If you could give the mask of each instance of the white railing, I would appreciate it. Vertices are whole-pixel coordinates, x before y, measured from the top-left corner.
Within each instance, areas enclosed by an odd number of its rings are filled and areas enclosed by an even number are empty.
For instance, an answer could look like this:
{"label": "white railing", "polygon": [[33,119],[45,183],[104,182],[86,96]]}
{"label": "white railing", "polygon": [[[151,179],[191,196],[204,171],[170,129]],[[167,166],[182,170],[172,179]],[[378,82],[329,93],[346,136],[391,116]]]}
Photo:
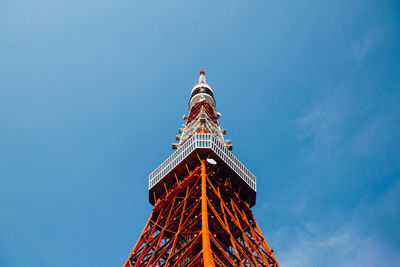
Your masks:
{"label": "white railing", "polygon": [[149,190],[183,160],[193,151],[197,148],[209,148],[213,150],[228,166],[234,170],[239,177],[244,181],[256,192],[256,178],[234,155],[225,147],[223,143],[219,141],[211,134],[198,134],[200,133],[194,135],[185,142],[183,146],[182,146],[170,156],[158,167],[149,175]]}

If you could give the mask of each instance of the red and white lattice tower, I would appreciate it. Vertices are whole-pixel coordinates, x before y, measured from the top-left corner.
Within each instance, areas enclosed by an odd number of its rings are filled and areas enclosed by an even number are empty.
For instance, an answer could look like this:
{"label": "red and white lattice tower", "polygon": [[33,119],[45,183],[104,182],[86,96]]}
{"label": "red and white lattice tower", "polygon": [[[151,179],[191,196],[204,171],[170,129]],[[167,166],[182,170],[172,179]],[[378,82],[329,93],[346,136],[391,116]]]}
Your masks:
{"label": "red and white lattice tower", "polygon": [[225,130],[221,129],[218,121],[220,114],[216,112],[214,94],[210,85],[206,83],[205,74],[202,68],[198,82],[192,89],[189,104],[189,115],[184,117],[186,121],[183,128],[179,130],[180,136],[176,136],[178,143],[171,145],[176,151],[149,175],[149,201],[155,207],[140,237],[129,256],[124,266],[172,266],[176,267],[191,266],[279,266],[273,254],[258,226],[250,208],[255,204],[256,194],[256,178],[230,151],[232,147],[231,141],[224,139]]}

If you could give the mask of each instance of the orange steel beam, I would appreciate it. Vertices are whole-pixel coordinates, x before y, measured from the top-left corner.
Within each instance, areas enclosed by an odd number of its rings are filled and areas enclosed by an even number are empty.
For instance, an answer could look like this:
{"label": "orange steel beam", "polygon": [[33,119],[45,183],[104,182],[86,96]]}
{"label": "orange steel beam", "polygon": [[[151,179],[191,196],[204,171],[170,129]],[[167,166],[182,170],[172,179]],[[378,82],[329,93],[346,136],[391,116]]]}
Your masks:
{"label": "orange steel beam", "polygon": [[[260,254],[259,252],[260,258],[261,256],[266,263],[267,261],[267,260],[264,254],[260,243],[260,239],[256,237],[260,235],[261,234],[256,233],[253,227],[248,220],[246,215],[244,211],[240,211],[242,212],[242,217],[248,226],[252,236],[253,236],[254,241],[258,241],[254,243],[257,244],[255,245],[259,248]],[[270,251],[267,253],[269,254],[272,252]],[[238,208],[237,205],[236,207]],[[265,247],[264,249],[266,249]]]}
{"label": "orange steel beam", "polygon": [[235,240],[236,241],[233,236],[230,230],[227,218],[225,217],[227,217],[225,213],[223,205],[223,201],[220,194],[219,187],[218,190],[218,195],[220,198],[221,211],[222,211],[225,224],[227,225],[227,230],[230,236],[230,240],[235,253],[239,260],[239,263],[241,267],[244,267],[244,265],[240,258],[240,255],[237,249]]}
{"label": "orange steel beam", "polygon": [[[265,254],[258,250],[259,246],[258,247],[254,245],[254,243],[245,233],[242,227],[241,230],[242,232],[246,243],[252,247],[252,248],[262,260],[264,262],[268,262],[264,255]],[[244,213],[242,213],[235,203],[232,200],[232,205],[234,210],[236,207],[236,209],[239,214],[244,221],[247,219]],[[253,239],[257,240],[255,236],[250,233],[249,233],[253,238]],[[249,227],[251,231],[251,229],[253,228]]]}
{"label": "orange steel beam", "polygon": [[263,245],[266,249],[271,257],[275,262],[274,267],[279,267],[279,264],[276,259],[272,252],[272,251],[266,241],[255,219],[253,215],[252,214],[252,219],[255,224],[255,226],[258,232],[262,237],[262,243]]}
{"label": "orange steel beam", "polygon": [[[226,254],[225,250],[223,249],[216,239],[217,238],[214,238],[211,234],[211,239],[218,249],[224,254]],[[230,257],[226,257],[227,260],[234,266],[235,264],[231,258]]]}
{"label": "orange steel beam", "polygon": [[[241,226],[238,218],[236,214],[235,210],[233,210],[233,215],[232,213],[227,205],[223,202],[222,203],[225,209],[231,218],[234,224],[241,230]],[[255,258],[254,260],[254,256],[252,253],[248,253],[252,256],[253,261],[251,260],[247,254],[243,249],[241,245],[238,243],[239,244],[238,248],[249,263],[252,266],[254,266],[253,260],[254,262]],[[244,238],[245,234],[242,234],[242,236],[247,246],[247,243],[245,239]],[[257,264],[257,262],[254,263]],[[232,202],[232,199],[231,200]]]}
{"label": "orange steel beam", "polygon": [[[254,249],[249,242],[248,237],[243,230],[243,229],[239,221],[239,219],[237,215],[237,213],[234,207],[234,203],[232,199],[231,200],[231,205],[234,212],[235,217],[238,222],[239,229],[241,230],[243,239],[246,244],[248,247],[252,247]],[[257,266],[257,261],[253,253],[250,253],[251,257],[255,265],[256,264]]]}
{"label": "orange steel beam", "polygon": [[[166,266],[168,266],[168,263],[175,249],[179,234],[182,229],[182,225],[184,217],[185,216],[181,216],[180,219],[178,229],[175,235],[173,244],[171,250],[170,254],[169,254],[167,259],[165,263]],[[184,201],[183,208],[183,213],[186,209],[187,199],[188,197],[189,189],[187,186],[186,195],[183,201]]]}
{"label": "orange steel beam", "polygon": [[142,238],[144,235],[150,223],[150,219],[149,219],[146,224],[146,225],[143,230],[140,236],[140,237],[136,243],[124,265],[124,266],[128,267],[127,266],[131,267],[132,266],[132,262],[131,264],[130,260],[131,257],[137,249],[140,244],[142,240]]}
{"label": "orange steel beam", "polygon": [[[247,236],[244,232],[242,228],[238,218],[234,209],[235,217],[232,218],[236,223],[239,228],[240,230],[241,228],[243,238],[247,246],[249,246],[249,244],[248,240],[246,240]],[[214,192],[215,194],[219,194],[215,189],[210,180],[208,180],[210,186]],[[236,254],[238,255],[236,248],[235,243],[232,239],[234,239],[232,235],[231,238],[232,242],[232,245],[234,248]],[[251,252],[252,260],[253,260],[256,265],[257,263],[257,262],[255,258]],[[264,258],[263,257],[263,262],[266,263],[268,263],[268,261]],[[252,248],[254,251],[254,246],[252,246],[250,245]],[[251,261],[248,257],[248,260],[251,264]],[[211,203],[209,203],[211,208],[213,208],[212,207]],[[216,218],[220,220],[219,216]],[[228,229],[230,236],[231,234],[229,230]],[[222,210],[223,212],[223,208],[222,206]],[[258,254],[259,254],[258,250],[257,253]],[[222,225],[224,224],[222,223],[221,223]],[[223,204],[222,202],[221,204]]]}
{"label": "orange steel beam", "polygon": [[195,266],[218,267],[229,266],[252,266],[279,267],[278,263],[260,231],[249,206],[244,203],[230,182],[229,177],[225,176],[209,166],[205,160],[206,156],[201,159],[199,155],[199,164],[192,170],[188,170],[188,175],[179,179],[177,183],[169,187],[159,199],[139,239],[124,266],[129,267],[138,266],[142,267]]}
{"label": "orange steel beam", "polygon": [[207,205],[207,198],[206,169],[204,159],[201,164],[201,190],[202,212],[202,236],[203,252],[204,266],[208,266],[213,267],[215,266],[212,255],[209,236],[208,216]]}
{"label": "orange steel beam", "polygon": [[[195,237],[194,240],[193,240],[187,244],[191,243],[187,248],[187,250],[190,250],[196,243],[196,239],[199,239],[199,235]],[[174,267],[177,266],[180,261],[185,255],[186,254],[182,254],[178,259],[174,265],[173,265]]]}

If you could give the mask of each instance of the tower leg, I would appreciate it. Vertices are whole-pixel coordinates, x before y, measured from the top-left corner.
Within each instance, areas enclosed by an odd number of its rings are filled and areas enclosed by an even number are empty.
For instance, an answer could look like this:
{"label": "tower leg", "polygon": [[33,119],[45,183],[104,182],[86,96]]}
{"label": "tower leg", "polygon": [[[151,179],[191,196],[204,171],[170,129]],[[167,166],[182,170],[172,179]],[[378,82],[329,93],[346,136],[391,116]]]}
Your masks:
{"label": "tower leg", "polygon": [[202,213],[202,237],[203,251],[204,265],[207,266],[213,267],[215,266],[212,255],[210,243],[210,235],[208,223],[208,217],[207,200],[208,202],[207,193],[207,183],[206,168],[204,160],[201,163],[201,191]]}
{"label": "tower leg", "polygon": [[259,229],[249,205],[241,199],[229,181],[229,177],[225,177],[211,166],[204,160],[200,159],[200,163],[184,177],[161,196],[154,208],[144,230],[124,266],[129,267],[170,267],[204,266],[208,267],[249,266],[280,267]]}

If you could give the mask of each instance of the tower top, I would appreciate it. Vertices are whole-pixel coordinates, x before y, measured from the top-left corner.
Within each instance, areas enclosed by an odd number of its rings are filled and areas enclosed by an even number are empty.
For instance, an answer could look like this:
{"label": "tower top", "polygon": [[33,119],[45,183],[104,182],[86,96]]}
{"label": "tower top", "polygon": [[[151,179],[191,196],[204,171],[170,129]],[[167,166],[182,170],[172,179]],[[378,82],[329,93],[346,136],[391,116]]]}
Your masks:
{"label": "tower top", "polygon": [[215,108],[215,101],[213,91],[210,85],[206,83],[205,71],[202,67],[199,76],[199,82],[192,88],[191,95],[189,102],[189,107],[191,108],[198,102],[205,100],[211,105]]}
{"label": "tower top", "polygon": [[199,83],[206,83],[206,79],[204,70],[203,69],[202,67],[199,75]]}

